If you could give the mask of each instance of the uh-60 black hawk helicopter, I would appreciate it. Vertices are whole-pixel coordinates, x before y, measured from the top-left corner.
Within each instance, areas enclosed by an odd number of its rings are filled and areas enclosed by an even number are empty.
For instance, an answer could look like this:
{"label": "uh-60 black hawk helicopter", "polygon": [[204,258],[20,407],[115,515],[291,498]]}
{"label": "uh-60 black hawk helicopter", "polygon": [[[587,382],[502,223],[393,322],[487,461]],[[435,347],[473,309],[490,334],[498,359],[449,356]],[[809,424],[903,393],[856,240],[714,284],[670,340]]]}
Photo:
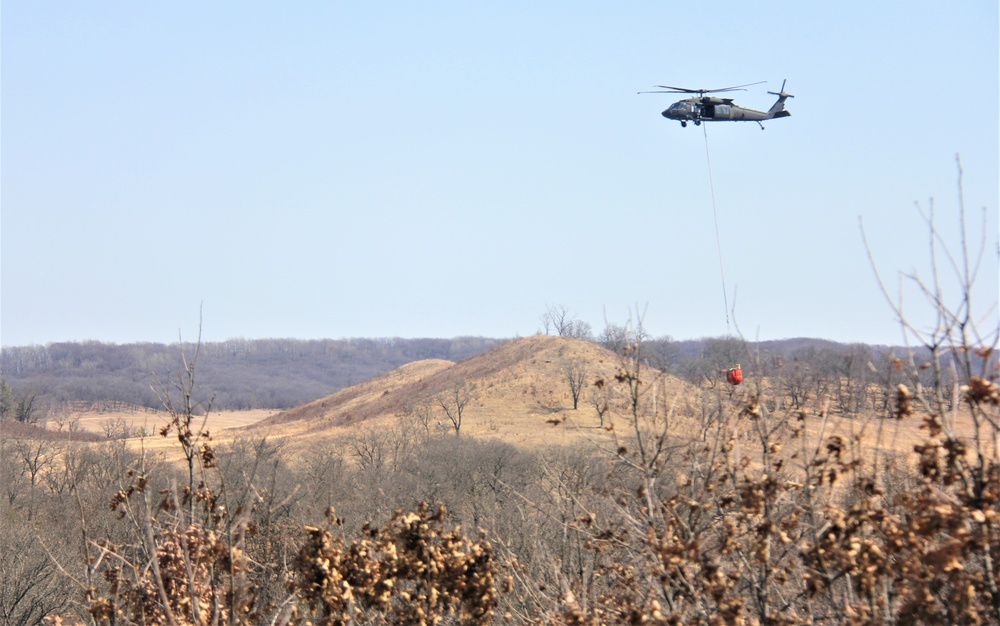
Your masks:
{"label": "uh-60 black hawk helicopter", "polygon": [[755,121],[764,129],[762,121],[791,116],[784,108],[785,101],[794,95],[784,92],[785,82],[783,80],[781,92],[767,92],[779,98],[767,112],[746,108],[734,104],[733,99],[708,96],[704,94],[737,91],[745,91],[744,87],[760,84],[765,81],[717,89],[691,89],[657,84],[658,91],[643,91],[637,93],[674,93],[697,94],[697,96],[676,102],[661,113],[665,118],[680,121],[682,127],[686,127],[689,120],[697,126],[704,121]]}

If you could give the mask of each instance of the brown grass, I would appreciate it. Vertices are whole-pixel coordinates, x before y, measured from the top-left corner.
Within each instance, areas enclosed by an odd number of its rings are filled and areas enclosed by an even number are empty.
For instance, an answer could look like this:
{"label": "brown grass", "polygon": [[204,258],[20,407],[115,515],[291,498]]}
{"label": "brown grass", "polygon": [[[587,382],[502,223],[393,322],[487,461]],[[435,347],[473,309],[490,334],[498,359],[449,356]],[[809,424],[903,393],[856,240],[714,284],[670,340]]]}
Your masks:
{"label": "brown grass", "polygon": [[[458,363],[436,360],[415,362],[377,378],[300,407],[281,412],[252,426],[252,430],[287,439],[290,444],[322,438],[338,438],[362,428],[390,427],[405,416],[409,408],[423,405],[433,409],[431,429],[447,433],[451,427],[437,400],[460,383],[475,384],[477,396],[465,409],[461,431],[463,436],[498,439],[520,446],[531,448],[590,440],[606,441],[610,436],[600,425],[597,413],[589,399],[597,379],[611,381],[619,366],[620,357],[590,342],[576,339],[540,335],[510,341],[486,353]],[[699,396],[695,388],[676,378],[648,370],[646,401],[652,411],[654,396],[658,412],[664,412],[671,402],[689,406]],[[563,370],[571,363],[586,363],[587,383],[581,395],[577,411],[573,410],[570,389]],[[620,421],[625,414],[624,398],[620,398],[605,419]]]}
{"label": "brown grass", "polygon": [[[437,400],[457,384],[474,383],[478,396],[466,407],[461,435],[501,440],[527,449],[583,443],[607,444],[614,435],[600,427],[598,415],[590,400],[598,378],[611,383],[622,359],[599,346],[583,340],[541,335],[509,341],[486,353],[457,363],[444,360],[426,360],[407,364],[387,374],[290,410],[219,411],[210,413],[204,424],[216,445],[248,432],[284,440],[292,449],[310,447],[316,440],[345,438],[363,429],[393,428],[415,407],[422,405],[432,410],[430,429],[439,434],[452,434],[451,427]],[[920,416],[899,420],[846,418],[832,413],[821,419],[822,406],[815,403],[806,409],[807,446],[815,446],[820,436],[839,435],[851,444],[870,450],[908,453],[926,437]],[[115,420],[126,423],[133,434],[143,430],[148,437],[129,440],[135,445],[168,453],[177,446],[175,437],[161,437],[156,434],[169,418],[165,411],[90,411],[65,409],[49,421],[49,428],[73,429],[94,440],[104,435],[108,424]],[[703,390],[674,377],[643,369],[643,408],[647,416],[675,415],[671,433],[681,437],[695,434],[697,416],[701,411]],[[577,411],[572,409],[572,398],[564,370],[571,363],[586,363],[587,375]],[[629,413],[625,398],[620,394],[605,417],[605,425],[614,424],[620,435],[628,435]],[[750,398],[754,388],[746,384],[731,390],[730,406],[739,406]],[[960,420],[954,426],[959,437],[971,435],[971,423]]]}

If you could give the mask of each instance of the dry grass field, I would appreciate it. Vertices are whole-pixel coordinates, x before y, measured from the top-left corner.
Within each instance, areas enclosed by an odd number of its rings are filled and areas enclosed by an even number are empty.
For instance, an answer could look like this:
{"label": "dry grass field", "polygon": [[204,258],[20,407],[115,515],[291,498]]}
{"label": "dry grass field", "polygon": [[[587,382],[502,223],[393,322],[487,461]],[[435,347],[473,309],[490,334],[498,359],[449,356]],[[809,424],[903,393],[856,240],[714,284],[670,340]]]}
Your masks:
{"label": "dry grass field", "polygon": [[[387,374],[289,410],[213,411],[196,425],[209,431],[216,446],[246,434],[281,440],[290,451],[303,450],[325,442],[334,444],[366,432],[405,428],[425,430],[427,434],[454,436],[455,430],[441,403],[453,404],[455,389],[468,391],[469,401],[462,413],[460,436],[503,441],[527,449],[584,444],[607,448],[615,434],[629,436],[630,408],[620,389],[612,391],[612,381],[622,365],[621,357],[589,341],[541,335],[511,341],[486,353],[459,363],[442,360],[427,360],[410,363]],[[770,396],[766,382],[748,378],[742,386],[701,389],[677,378],[646,368],[642,374],[642,403],[644,416],[655,419],[671,418],[670,434],[682,438],[695,435],[706,397],[722,398],[729,407],[741,407],[759,392]],[[927,437],[920,417],[898,420],[848,418],[823,410],[822,399],[806,408],[806,446],[814,447],[821,440],[836,434],[864,449],[908,453]],[[175,437],[160,437],[157,432],[170,418],[165,411],[65,412],[50,420],[50,427],[73,428],[98,435],[127,427],[131,445],[164,452],[169,459],[177,447]],[[959,438],[971,437],[972,426],[961,413],[953,425]],[[583,382],[574,411],[569,374],[581,375]],[[602,426],[597,406],[608,405]],[[605,380],[607,394],[594,384]],[[738,440],[752,434],[738,433]]]}
{"label": "dry grass field", "polygon": [[[100,412],[86,411],[84,412],[72,412],[60,415],[58,419],[76,423],[77,428],[86,432],[105,434],[108,428],[113,428],[120,423],[126,425],[129,430],[136,433],[143,431],[154,436],[158,430],[169,421],[168,414],[164,411],[110,412],[104,411]],[[256,409],[241,411],[212,411],[204,426],[213,432],[217,432],[250,426],[273,415],[278,411],[266,409]]]}

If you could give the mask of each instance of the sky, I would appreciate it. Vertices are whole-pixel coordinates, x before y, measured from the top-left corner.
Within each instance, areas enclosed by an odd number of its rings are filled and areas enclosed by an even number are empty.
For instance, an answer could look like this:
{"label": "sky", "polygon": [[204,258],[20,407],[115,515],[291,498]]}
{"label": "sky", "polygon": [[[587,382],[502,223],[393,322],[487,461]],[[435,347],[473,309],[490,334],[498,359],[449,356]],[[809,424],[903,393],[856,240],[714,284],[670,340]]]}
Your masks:
{"label": "sky", "polygon": [[[920,328],[934,319],[902,272],[931,276],[928,229],[920,213],[932,207],[944,243],[960,253],[959,205],[964,202],[971,248],[986,248],[973,302],[981,326],[996,330],[998,279],[998,22],[997,1],[714,2],[709,5],[672,2],[97,2],[5,0],[0,9],[0,343],[9,346],[67,341],[164,342],[201,338],[508,337],[534,335],[547,308],[560,305],[595,329],[641,319],[647,332],[680,340],[737,333],[756,340],[812,337],[844,342],[899,343],[903,335],[869,261],[860,223],[879,274],[894,297],[903,292],[907,316]],[[680,96],[636,93],[658,84],[708,89],[768,80],[733,94],[737,104],[766,111],[786,78],[791,117],[764,123],[714,123],[682,128],[659,113]],[[956,284],[946,266],[944,284]]]}

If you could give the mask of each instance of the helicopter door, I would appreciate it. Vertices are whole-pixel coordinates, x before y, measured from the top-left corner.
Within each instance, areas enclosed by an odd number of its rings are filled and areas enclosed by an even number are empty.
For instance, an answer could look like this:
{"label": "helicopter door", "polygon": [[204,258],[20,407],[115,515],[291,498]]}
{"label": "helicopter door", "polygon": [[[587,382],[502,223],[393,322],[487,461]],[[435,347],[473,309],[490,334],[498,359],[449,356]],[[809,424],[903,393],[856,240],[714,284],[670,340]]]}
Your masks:
{"label": "helicopter door", "polygon": [[728,105],[720,105],[715,107],[716,119],[731,119],[731,107]]}
{"label": "helicopter door", "polygon": [[707,104],[702,106],[702,117],[707,119],[711,119],[715,118],[715,109],[716,109],[715,105]]}

